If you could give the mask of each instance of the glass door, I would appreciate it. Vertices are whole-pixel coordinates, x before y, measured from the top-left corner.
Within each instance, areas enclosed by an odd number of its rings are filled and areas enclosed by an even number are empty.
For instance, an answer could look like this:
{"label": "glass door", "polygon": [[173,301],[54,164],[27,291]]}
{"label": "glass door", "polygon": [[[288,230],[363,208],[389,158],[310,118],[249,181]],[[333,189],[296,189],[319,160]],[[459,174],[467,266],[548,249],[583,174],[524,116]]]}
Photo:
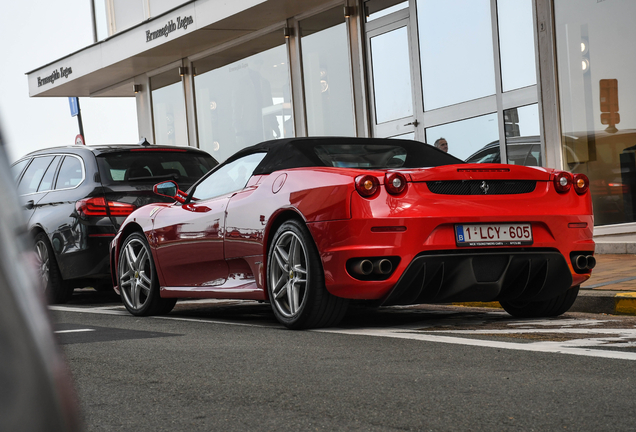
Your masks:
{"label": "glass door", "polygon": [[[367,21],[366,28],[369,86],[369,92],[371,103],[371,113],[374,137],[390,137],[410,139],[414,139],[416,130],[419,123],[415,114],[419,111],[414,107],[413,70],[412,51],[410,46],[411,32],[408,3],[393,5],[383,2],[387,5],[386,14],[379,12],[367,13]],[[370,6],[374,2],[367,2],[367,12]]]}

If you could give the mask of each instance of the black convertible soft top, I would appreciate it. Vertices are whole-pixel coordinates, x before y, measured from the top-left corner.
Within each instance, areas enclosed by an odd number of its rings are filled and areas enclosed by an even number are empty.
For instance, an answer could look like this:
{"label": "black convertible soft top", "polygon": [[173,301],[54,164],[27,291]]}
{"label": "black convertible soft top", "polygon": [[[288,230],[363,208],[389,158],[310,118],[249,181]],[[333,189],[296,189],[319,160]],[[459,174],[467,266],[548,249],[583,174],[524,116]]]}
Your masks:
{"label": "black convertible soft top", "polygon": [[[463,161],[432,146],[418,141],[397,139],[374,138],[334,137],[305,137],[301,138],[290,138],[266,141],[244,149],[231,156],[224,164],[233,161],[249,154],[268,152],[252,174],[256,175],[269,174],[275,171],[293,168],[332,166],[366,168],[410,168],[431,167],[454,164],[463,164]],[[360,163],[359,160],[369,160],[365,163]]]}

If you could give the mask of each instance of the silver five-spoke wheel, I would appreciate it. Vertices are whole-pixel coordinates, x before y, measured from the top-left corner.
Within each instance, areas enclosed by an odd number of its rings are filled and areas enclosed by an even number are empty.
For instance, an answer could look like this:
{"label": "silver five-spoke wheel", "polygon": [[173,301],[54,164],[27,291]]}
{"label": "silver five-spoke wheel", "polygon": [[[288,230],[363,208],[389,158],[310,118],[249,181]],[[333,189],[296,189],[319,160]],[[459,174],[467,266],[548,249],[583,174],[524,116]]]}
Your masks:
{"label": "silver five-spoke wheel", "polygon": [[134,315],[141,316],[165,314],[171,311],[177,300],[173,298],[161,298],[159,290],[159,283],[150,249],[144,235],[140,233],[133,233],[123,242],[119,253],[118,275],[119,289],[122,300],[128,311]]}
{"label": "silver five-spoke wheel", "polygon": [[274,259],[270,264],[270,270],[269,274],[273,297],[272,300],[275,306],[282,315],[288,318],[292,318],[297,315],[304,303],[306,298],[307,274],[307,262],[305,248],[300,238],[293,231],[287,231],[280,236],[274,246],[272,253]]}
{"label": "silver five-spoke wheel", "polygon": [[140,240],[135,238],[126,243],[125,248],[121,251],[122,256],[120,270],[120,288],[125,301],[127,305],[134,309],[141,309],[145,305],[149,298],[152,285],[152,270],[149,258],[149,252],[145,244]]}
{"label": "silver five-spoke wheel", "polygon": [[267,279],[268,294],[274,314],[281,323],[291,329],[299,329],[331,326],[337,324],[345,314],[348,300],[336,297],[329,293],[325,286],[323,268],[318,251],[311,235],[305,224],[297,220],[288,220],[277,229],[268,252]]}

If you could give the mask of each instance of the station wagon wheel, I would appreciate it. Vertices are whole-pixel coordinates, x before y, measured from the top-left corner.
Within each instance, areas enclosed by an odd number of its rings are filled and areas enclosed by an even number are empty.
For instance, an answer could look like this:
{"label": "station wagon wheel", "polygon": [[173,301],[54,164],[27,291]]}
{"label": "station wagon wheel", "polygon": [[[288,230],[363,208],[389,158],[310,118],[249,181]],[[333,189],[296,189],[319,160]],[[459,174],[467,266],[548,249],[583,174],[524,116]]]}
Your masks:
{"label": "station wagon wheel", "polygon": [[282,224],[274,236],[268,255],[268,268],[267,281],[268,293],[274,314],[282,324],[291,329],[297,329],[332,326],[338,323],[345,314],[347,306],[347,300],[333,296],[325,288],[323,269],[318,252],[311,236],[304,224],[297,221],[292,220]]}
{"label": "station wagon wheel", "polygon": [[43,231],[35,236],[35,243],[34,247],[35,251],[36,263],[39,271],[39,275],[45,294],[50,302],[55,304],[66,303],[70,298],[74,290],[68,287],[63,280],[55,257],[47,236]]}
{"label": "station wagon wheel", "polygon": [[152,255],[145,237],[139,233],[132,233],[123,243],[120,250],[118,273],[119,288],[122,301],[129,312],[134,315],[139,316],[157,315],[169,313],[176,303],[176,299],[169,298],[165,299],[160,297],[159,284]]}

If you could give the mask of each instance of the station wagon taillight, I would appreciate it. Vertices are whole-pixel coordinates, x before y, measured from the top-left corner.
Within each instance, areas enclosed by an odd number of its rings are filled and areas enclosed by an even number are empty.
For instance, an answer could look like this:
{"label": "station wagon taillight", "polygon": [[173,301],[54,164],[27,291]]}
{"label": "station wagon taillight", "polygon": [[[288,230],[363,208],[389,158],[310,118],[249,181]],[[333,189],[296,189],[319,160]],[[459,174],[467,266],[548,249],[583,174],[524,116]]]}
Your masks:
{"label": "station wagon taillight", "polygon": [[127,216],[137,208],[133,204],[111,201],[107,201],[102,197],[93,197],[77,201],[76,205],[76,209],[78,213],[88,216]]}

